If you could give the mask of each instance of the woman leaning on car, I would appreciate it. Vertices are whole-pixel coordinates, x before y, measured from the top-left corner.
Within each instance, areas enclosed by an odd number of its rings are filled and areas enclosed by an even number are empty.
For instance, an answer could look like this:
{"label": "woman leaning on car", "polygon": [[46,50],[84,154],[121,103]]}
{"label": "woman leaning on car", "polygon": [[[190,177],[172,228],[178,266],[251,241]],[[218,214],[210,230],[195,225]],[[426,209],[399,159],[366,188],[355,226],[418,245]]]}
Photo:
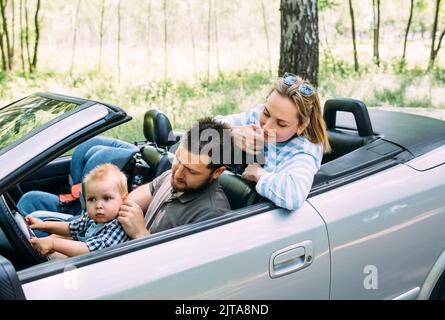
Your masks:
{"label": "woman leaning on car", "polygon": [[256,182],[256,190],[262,196],[269,199],[280,207],[292,210],[298,209],[305,201],[312,185],[315,173],[319,170],[323,154],[331,151],[321,109],[319,98],[313,86],[301,78],[291,73],[285,73],[284,76],[275,81],[265,103],[243,113],[224,116],[216,116],[215,120],[223,122],[231,126],[233,136],[236,144],[249,154],[262,154],[265,160],[263,166],[257,163],[249,164],[241,175],[243,179]]}

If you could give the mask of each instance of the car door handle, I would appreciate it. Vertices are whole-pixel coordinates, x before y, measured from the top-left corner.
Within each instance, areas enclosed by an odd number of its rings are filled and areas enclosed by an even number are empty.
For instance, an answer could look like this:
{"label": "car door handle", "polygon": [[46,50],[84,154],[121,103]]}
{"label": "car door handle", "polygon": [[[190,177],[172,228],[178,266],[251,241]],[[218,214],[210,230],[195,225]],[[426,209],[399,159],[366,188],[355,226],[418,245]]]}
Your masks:
{"label": "car door handle", "polygon": [[307,267],[312,263],[313,259],[313,248],[312,241],[305,241],[300,243],[292,245],[274,252],[271,256],[270,259],[269,273],[271,278],[275,278],[283,276],[297,271]]}

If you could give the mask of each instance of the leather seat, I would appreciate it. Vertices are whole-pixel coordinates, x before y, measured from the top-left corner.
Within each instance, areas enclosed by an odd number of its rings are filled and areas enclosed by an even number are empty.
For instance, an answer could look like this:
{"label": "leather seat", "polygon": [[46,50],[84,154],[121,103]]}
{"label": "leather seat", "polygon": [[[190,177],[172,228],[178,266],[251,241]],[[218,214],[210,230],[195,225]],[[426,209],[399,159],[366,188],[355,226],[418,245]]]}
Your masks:
{"label": "leather seat", "polygon": [[[326,124],[329,142],[332,148],[332,153],[323,155],[322,163],[328,162],[343,156],[377,139],[373,131],[366,105],[362,101],[351,99],[330,99],[325,102],[323,117]],[[348,114],[353,115],[355,124],[344,118]]]}
{"label": "leather seat", "polygon": [[144,118],[143,131],[147,142],[141,149],[141,155],[143,159],[150,167],[150,174],[147,180],[150,181],[159,176],[164,172],[172,168],[173,154],[168,152],[169,148],[177,143],[177,137],[173,132],[171,124],[167,116],[163,112],[153,109],[146,111]]}
{"label": "leather seat", "polygon": [[349,153],[373,141],[375,139],[372,137],[362,137],[355,133],[349,133],[349,132],[332,129],[327,130],[329,142],[332,148],[332,152],[323,156],[323,163],[331,161]]}
{"label": "leather seat", "polygon": [[229,201],[232,210],[234,210],[248,206],[253,204],[259,201],[260,197],[255,189],[255,184],[250,184],[243,180],[238,176],[226,170],[221,174],[219,178],[219,182]]}

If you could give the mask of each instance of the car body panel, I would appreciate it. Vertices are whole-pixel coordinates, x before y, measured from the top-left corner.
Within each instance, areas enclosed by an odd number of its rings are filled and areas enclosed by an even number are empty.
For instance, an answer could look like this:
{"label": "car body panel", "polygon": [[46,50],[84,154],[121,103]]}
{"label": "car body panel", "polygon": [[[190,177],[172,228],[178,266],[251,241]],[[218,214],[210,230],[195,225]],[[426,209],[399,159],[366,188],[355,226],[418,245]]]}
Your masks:
{"label": "car body panel", "polygon": [[[329,248],[325,224],[318,214],[308,203],[294,213],[281,209],[277,209],[154,246],[77,269],[24,284],[23,288],[27,299],[325,299],[329,298],[330,274]],[[269,275],[269,258],[275,251],[310,240],[313,245],[313,262],[304,269],[273,279]]]}
{"label": "car body panel", "polygon": [[416,170],[421,171],[429,170],[429,169],[445,164],[445,145],[443,146],[438,148],[434,151],[414,159],[405,164]]}
{"label": "car body panel", "polygon": [[[445,203],[443,199],[445,192],[445,166],[440,166],[424,172],[417,171],[405,165],[398,166],[328,192],[313,197],[308,200],[323,217],[327,225],[330,243],[332,264],[332,276],[331,299],[392,299],[405,294],[417,288],[421,288],[431,268],[445,248]],[[377,277],[377,289],[365,284],[369,281],[372,269]]]}

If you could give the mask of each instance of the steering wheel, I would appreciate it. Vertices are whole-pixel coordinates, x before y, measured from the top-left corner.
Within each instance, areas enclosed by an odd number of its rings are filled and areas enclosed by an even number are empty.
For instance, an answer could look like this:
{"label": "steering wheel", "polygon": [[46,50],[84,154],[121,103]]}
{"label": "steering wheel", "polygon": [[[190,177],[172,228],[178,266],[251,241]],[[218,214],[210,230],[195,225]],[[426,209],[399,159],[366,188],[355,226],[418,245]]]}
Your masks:
{"label": "steering wheel", "polygon": [[0,195],[0,227],[8,240],[17,252],[17,262],[20,266],[16,266],[21,269],[35,265],[49,260],[47,256],[43,256],[35,250],[29,240],[34,234],[25,221],[23,216],[18,211],[14,203],[10,201],[13,208],[11,209],[5,199],[4,195]]}

